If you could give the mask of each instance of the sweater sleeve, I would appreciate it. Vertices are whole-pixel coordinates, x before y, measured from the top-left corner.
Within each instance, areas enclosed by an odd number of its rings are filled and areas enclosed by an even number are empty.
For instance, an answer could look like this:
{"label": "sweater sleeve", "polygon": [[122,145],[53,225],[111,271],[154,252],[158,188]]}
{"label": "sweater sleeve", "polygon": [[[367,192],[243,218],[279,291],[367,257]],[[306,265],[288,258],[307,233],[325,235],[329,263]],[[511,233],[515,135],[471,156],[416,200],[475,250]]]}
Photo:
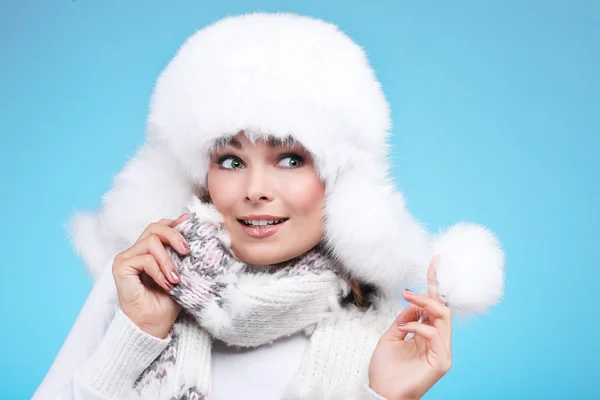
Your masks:
{"label": "sweater sleeve", "polygon": [[[99,345],[103,338],[107,329],[114,317],[116,302],[117,304],[116,290],[110,266],[108,263],[102,273],[92,288],[64,342],[42,381],[33,395],[31,400],[41,400],[54,399],[61,390],[71,383],[75,372],[90,356]],[[70,399],[61,395],[60,399]]]}
{"label": "sweater sleeve", "polygon": [[[47,373],[34,394],[31,400],[109,400],[111,395],[103,385],[115,384],[114,390],[120,390],[129,375],[125,375],[114,381],[110,379],[117,372],[104,363],[115,363],[114,367],[139,369],[153,353],[167,345],[169,337],[161,340],[143,332],[123,314],[118,305],[115,286],[110,265],[107,265],[94,285],[65,341]],[[101,376],[93,373],[93,368],[100,368],[105,375]],[[110,351],[121,352],[110,357]],[[117,338],[121,341],[119,345]]]}
{"label": "sweater sleeve", "polygon": [[131,392],[136,380],[150,364],[168,345],[172,339],[170,335],[163,339],[157,338],[143,331],[136,325],[118,308],[101,344],[86,363],[74,375],[74,388],[81,392],[88,392],[95,393],[99,399],[110,399],[133,398]]}
{"label": "sweater sleeve", "polygon": [[57,400],[90,400],[137,399],[136,394],[131,390],[136,379],[141,373],[164,348],[171,340],[170,336],[161,340],[140,330],[119,308],[107,331],[102,343],[87,362],[75,371],[73,379],[58,392],[52,399]]}

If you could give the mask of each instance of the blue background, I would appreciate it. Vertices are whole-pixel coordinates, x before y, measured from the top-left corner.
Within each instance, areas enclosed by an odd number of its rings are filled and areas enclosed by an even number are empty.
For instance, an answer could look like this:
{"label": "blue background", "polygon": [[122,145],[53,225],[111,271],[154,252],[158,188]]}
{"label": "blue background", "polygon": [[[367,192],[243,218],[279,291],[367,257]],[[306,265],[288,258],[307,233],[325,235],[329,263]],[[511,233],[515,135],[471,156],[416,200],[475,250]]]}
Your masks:
{"label": "blue background", "polygon": [[2,251],[0,398],[25,399],[31,396],[51,364],[93,284],[71,247],[63,225],[76,209],[95,209],[123,164],[142,142],[148,103],[154,80],[188,35],[223,16],[253,11],[291,11],[319,17],[337,24],[366,49],[392,106],[394,125],[394,171],[413,213],[432,229],[465,219],[487,225],[500,237],[507,254],[507,281],[504,301],[485,316],[455,323],[453,369],[426,395],[426,399],[600,399],[598,381],[600,350],[598,246],[600,166],[600,1],[457,1],[303,2],[250,1],[233,2],[100,0],[0,1],[0,153],[2,193],[0,244]]}

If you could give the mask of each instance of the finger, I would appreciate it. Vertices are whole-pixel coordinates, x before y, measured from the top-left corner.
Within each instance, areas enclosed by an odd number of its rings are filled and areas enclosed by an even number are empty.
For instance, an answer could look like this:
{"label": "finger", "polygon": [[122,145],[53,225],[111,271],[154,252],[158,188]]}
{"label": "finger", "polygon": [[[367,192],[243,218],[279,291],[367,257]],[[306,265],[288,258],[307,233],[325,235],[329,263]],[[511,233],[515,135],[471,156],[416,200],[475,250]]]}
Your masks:
{"label": "finger", "polygon": [[420,316],[419,311],[419,307],[411,304],[407,307],[399,314],[391,325],[382,337],[391,340],[404,340],[408,332],[398,330],[398,325],[413,321],[418,321]]}
{"label": "finger", "polygon": [[427,272],[427,284],[429,297],[442,303],[443,303],[440,296],[439,286],[437,278],[437,267],[439,263],[440,257],[438,254],[432,260]]}
{"label": "finger", "polygon": [[429,315],[431,319],[440,318],[448,322],[451,318],[451,312],[449,308],[442,303],[436,300],[424,295],[413,292],[407,289],[402,291],[402,296],[409,302],[425,309]]}
{"label": "finger", "polygon": [[[179,283],[180,279],[173,262],[166,250],[163,243],[164,236],[162,240],[158,235],[152,234],[152,235],[137,243],[124,253],[123,257],[128,258],[135,255],[148,254],[152,255],[158,264],[163,274],[174,284]],[[172,230],[164,234],[171,235],[167,240],[173,248],[173,242],[178,243],[180,234],[171,228],[165,227],[163,228]]]}
{"label": "finger", "polygon": [[150,224],[146,228],[139,237],[137,241],[141,241],[156,231],[156,226],[161,227],[165,226],[169,228],[173,228],[182,222],[189,218],[189,214],[185,213],[175,220],[171,219],[161,219],[160,221]]}
{"label": "finger", "polygon": [[452,314],[450,309],[446,305],[424,295],[419,294],[406,290],[404,290],[402,294],[405,299],[413,304],[420,306],[424,309],[424,317],[422,323],[432,325],[439,330],[440,334],[444,339],[445,343],[449,346],[451,345],[452,335]]}
{"label": "finger", "polygon": [[426,340],[430,348],[439,358],[441,360],[448,358],[449,352],[443,339],[436,328],[419,322],[409,322],[405,324],[398,326],[399,330],[415,334],[415,339],[417,336]]}
{"label": "finger", "polygon": [[175,220],[171,222],[168,226],[173,228],[180,224],[181,223],[186,220],[190,217],[190,214],[186,213],[183,214]]}
{"label": "finger", "polygon": [[[183,255],[187,254],[189,251],[189,245],[181,232],[171,227],[158,223],[151,223],[146,229],[145,233],[140,236],[141,239],[136,242],[131,248],[124,251],[124,252],[119,255],[125,257],[130,257],[134,255],[140,254],[138,244],[143,242],[153,235],[158,237],[162,243],[169,244],[174,250]],[[142,246],[141,250],[146,250]],[[176,219],[173,223],[177,222]]]}
{"label": "finger", "polygon": [[[155,259],[151,254],[144,254],[120,260],[115,265],[115,274],[120,277],[124,278],[130,275],[136,275],[138,276],[144,273],[148,276],[153,279],[155,283],[165,290],[169,291],[173,289],[173,285],[167,280]],[[142,282],[144,281],[140,278]]]}
{"label": "finger", "polygon": [[175,221],[171,219],[162,219],[157,222],[154,222],[148,225],[142,232],[136,241],[137,242],[141,241],[146,238],[151,234],[152,234],[155,229],[156,225],[165,226],[169,226]]}

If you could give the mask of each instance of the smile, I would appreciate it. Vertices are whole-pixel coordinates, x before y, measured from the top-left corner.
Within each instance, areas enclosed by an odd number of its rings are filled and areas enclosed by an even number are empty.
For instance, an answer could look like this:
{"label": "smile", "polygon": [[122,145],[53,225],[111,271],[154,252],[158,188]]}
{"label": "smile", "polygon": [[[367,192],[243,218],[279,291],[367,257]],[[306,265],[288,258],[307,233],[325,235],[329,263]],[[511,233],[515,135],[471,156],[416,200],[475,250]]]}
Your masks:
{"label": "smile", "polygon": [[277,233],[288,220],[288,218],[275,217],[271,216],[252,216],[250,217],[238,219],[243,231],[251,237],[259,239],[269,237]]}
{"label": "smile", "polygon": [[276,225],[285,221],[287,219],[280,219],[278,220],[240,220],[240,223],[241,222],[247,226],[259,226]]}

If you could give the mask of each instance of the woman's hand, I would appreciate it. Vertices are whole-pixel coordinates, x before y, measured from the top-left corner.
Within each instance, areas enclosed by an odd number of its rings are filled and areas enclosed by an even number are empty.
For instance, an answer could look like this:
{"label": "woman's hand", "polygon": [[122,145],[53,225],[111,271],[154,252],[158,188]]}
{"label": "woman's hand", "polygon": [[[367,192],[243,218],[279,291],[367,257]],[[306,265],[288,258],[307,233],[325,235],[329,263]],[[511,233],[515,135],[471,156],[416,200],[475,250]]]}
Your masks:
{"label": "woman's hand", "polygon": [[[427,272],[428,288],[428,296],[404,290],[402,295],[410,304],[396,319],[392,325],[379,341],[371,359],[369,370],[369,378],[370,386],[374,391],[390,400],[419,399],[451,368],[452,360],[451,340],[452,334],[452,322],[451,311],[440,298],[435,267],[440,257],[434,257]],[[411,339],[404,340],[408,333],[415,333]],[[417,321],[422,317],[422,322]]]}
{"label": "woman's hand", "polygon": [[180,279],[177,274],[174,266],[162,243],[166,243],[182,255],[189,253],[189,246],[181,233],[173,228],[187,219],[188,215],[184,214],[176,220],[164,219],[149,225],[142,233],[134,245],[116,256],[113,263],[112,270],[117,290],[118,298],[122,311],[141,329],[147,333],[159,338],[164,339],[181,311],[181,307],[168,293]]}

